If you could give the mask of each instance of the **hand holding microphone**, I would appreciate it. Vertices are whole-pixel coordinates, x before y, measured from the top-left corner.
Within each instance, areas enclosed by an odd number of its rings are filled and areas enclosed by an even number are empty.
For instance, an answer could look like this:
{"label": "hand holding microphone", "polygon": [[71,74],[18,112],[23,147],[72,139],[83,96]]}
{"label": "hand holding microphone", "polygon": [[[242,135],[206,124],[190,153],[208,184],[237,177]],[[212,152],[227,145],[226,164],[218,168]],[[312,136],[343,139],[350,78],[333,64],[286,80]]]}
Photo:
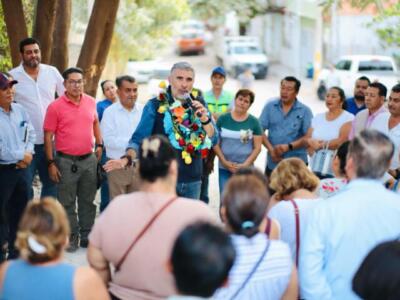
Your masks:
{"label": "hand holding microphone", "polygon": [[190,93],[186,93],[182,95],[185,102],[183,103],[183,107],[187,108],[190,107],[195,113],[195,114],[198,118],[202,118],[202,117],[206,111],[203,105],[198,101],[192,98],[191,94]]}

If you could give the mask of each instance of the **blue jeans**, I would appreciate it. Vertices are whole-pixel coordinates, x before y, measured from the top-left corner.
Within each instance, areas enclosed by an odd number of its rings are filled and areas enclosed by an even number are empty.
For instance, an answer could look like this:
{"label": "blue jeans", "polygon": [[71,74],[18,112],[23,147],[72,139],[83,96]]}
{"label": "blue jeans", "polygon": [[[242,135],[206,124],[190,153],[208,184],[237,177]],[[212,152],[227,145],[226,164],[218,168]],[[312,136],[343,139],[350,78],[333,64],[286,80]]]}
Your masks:
{"label": "blue jeans", "polygon": [[28,186],[29,187],[28,194],[29,199],[33,199],[34,193],[32,186],[33,179],[37,171],[39,173],[39,177],[42,184],[41,194],[41,198],[46,197],[52,197],[57,198],[57,188],[55,183],[50,179],[48,171],[48,167],[43,144],[39,144],[34,146],[35,153],[32,160],[31,164],[28,166],[26,174],[27,178]]}
{"label": "blue jeans", "polygon": [[[107,206],[109,204],[110,198],[108,181],[107,176],[104,176],[101,186],[100,191],[101,198],[100,207],[100,212],[104,211],[104,210]],[[102,153],[101,161],[100,162],[101,166],[105,166],[104,165],[108,160],[106,156],[106,153],[105,148]]]}
{"label": "blue jeans", "polygon": [[193,199],[198,199],[200,198],[201,186],[201,181],[196,181],[194,182],[178,182],[176,187],[176,191],[178,195],[178,196]]}
{"label": "blue jeans", "polygon": [[[233,174],[229,171],[228,170],[219,168],[219,185],[221,200],[222,202],[222,195],[226,184],[229,179],[232,175]],[[222,206],[222,203],[221,204]]]}

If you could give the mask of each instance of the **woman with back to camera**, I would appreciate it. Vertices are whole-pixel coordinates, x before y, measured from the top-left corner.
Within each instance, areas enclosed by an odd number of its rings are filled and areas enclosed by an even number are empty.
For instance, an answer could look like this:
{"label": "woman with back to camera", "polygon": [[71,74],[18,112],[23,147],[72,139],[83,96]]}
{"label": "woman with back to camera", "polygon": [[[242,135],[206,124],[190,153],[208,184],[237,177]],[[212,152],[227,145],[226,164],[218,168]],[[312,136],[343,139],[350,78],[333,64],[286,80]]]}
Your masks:
{"label": "woman with back to camera", "polygon": [[230,272],[227,286],[218,290],[214,296],[214,299],[256,300],[297,299],[297,276],[296,269],[293,264],[288,246],[281,241],[268,239],[264,232],[260,232],[260,224],[264,222],[269,199],[265,186],[260,180],[253,175],[235,175],[227,183],[223,198],[223,204],[221,211],[226,221],[227,228],[230,233],[237,255],[233,266]]}
{"label": "woman with back to camera", "polygon": [[20,259],[6,262],[0,266],[0,280],[1,288],[0,299],[6,300],[11,299],[25,300],[40,299],[56,300],[110,299],[105,286],[96,272],[88,267],[76,267],[67,263],[63,263],[63,251],[68,244],[69,226],[65,211],[58,201],[48,198],[41,200],[34,200],[29,203],[21,220],[16,242],[16,246],[20,252]]}
{"label": "woman with back to camera", "polygon": [[[89,237],[88,259],[89,263],[101,276],[108,285],[113,299],[163,299],[176,293],[173,277],[166,267],[174,241],[180,232],[187,225],[198,220],[216,222],[215,214],[202,202],[178,197],[175,190],[178,172],[176,153],[165,137],[157,135],[144,139],[139,151],[139,173],[141,177],[141,186],[140,191],[116,197],[99,217],[96,222]],[[110,263],[116,270],[111,277]]]}
{"label": "woman with back to camera", "polygon": [[[349,135],[351,128],[351,123],[354,118],[354,115],[344,110],[343,106],[345,102],[345,95],[343,90],[339,87],[331,87],[327,92],[325,101],[328,111],[324,113],[317,114],[312,120],[311,128],[307,134],[308,152],[311,157],[311,168],[319,178],[333,177],[333,174],[330,163],[329,158],[334,156],[334,151],[344,142],[348,140]],[[318,158],[322,158],[322,151],[326,151],[328,154],[326,159],[329,159],[326,163],[327,169],[324,170],[323,164],[326,160]]]}
{"label": "woman with back to camera", "polygon": [[273,171],[270,178],[270,187],[277,192],[273,196],[273,200],[269,209],[268,216],[278,221],[281,229],[281,240],[287,243],[291,250],[292,259],[298,264],[298,254],[303,232],[307,222],[308,215],[311,210],[318,202],[318,198],[316,194],[316,190],[319,184],[319,179],[310,171],[302,160],[297,158],[289,158],[281,161]]}

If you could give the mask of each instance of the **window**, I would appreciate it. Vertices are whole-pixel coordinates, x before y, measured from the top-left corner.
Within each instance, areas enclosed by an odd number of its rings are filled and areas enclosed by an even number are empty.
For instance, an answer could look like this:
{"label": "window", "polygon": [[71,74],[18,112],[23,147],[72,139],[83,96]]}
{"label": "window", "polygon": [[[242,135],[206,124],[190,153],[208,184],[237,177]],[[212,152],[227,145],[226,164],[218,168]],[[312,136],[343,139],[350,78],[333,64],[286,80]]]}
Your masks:
{"label": "window", "polygon": [[338,62],[335,67],[338,70],[346,70],[346,71],[350,70],[351,66],[351,61],[349,60],[342,60]]}
{"label": "window", "polygon": [[367,61],[360,61],[358,71],[393,71],[393,67],[391,62],[390,61],[374,60],[371,60]]}

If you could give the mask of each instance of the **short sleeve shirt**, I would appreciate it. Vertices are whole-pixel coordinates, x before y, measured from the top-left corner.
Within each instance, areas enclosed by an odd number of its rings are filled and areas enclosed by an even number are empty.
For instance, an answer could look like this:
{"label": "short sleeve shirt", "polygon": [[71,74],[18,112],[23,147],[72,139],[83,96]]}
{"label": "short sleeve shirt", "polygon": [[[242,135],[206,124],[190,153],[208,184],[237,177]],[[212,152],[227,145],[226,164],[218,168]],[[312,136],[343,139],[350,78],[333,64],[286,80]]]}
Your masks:
{"label": "short sleeve shirt", "polygon": [[207,91],[204,95],[204,99],[207,104],[208,108],[208,109],[211,113],[215,113],[219,114],[226,113],[230,107],[234,97],[232,93],[228,91],[224,90],[222,92],[219,98],[217,100],[212,90],[209,91]]}
{"label": "short sleeve shirt", "polygon": [[[240,122],[233,120],[231,113],[226,113],[217,120],[217,125],[220,135],[220,144],[221,150],[227,160],[238,163],[243,163],[247,159],[254,149],[253,138],[255,136],[260,136],[262,133],[262,129],[257,118],[251,115],[250,114],[246,120]],[[220,168],[224,168],[220,163]]]}
{"label": "short sleeve shirt", "polygon": [[93,125],[97,117],[95,100],[91,97],[89,95],[83,94],[79,104],[73,103],[65,94],[49,105],[45,118],[44,125],[44,130],[52,132],[55,134],[55,146],[56,150],[71,155],[82,155],[90,153],[93,149],[94,145],[94,140]]}
{"label": "short sleeve shirt", "polygon": [[[268,131],[268,139],[272,145],[285,144],[291,143],[306,135],[307,132],[311,125],[311,121],[313,116],[310,108],[296,99],[291,109],[286,114],[283,112],[280,99],[275,99],[268,102],[265,106],[259,118],[260,123],[263,129]],[[306,148],[300,148],[284,153],[282,158],[297,157],[307,163],[307,157]],[[267,165],[269,169],[274,169],[276,165],[269,155]]]}

